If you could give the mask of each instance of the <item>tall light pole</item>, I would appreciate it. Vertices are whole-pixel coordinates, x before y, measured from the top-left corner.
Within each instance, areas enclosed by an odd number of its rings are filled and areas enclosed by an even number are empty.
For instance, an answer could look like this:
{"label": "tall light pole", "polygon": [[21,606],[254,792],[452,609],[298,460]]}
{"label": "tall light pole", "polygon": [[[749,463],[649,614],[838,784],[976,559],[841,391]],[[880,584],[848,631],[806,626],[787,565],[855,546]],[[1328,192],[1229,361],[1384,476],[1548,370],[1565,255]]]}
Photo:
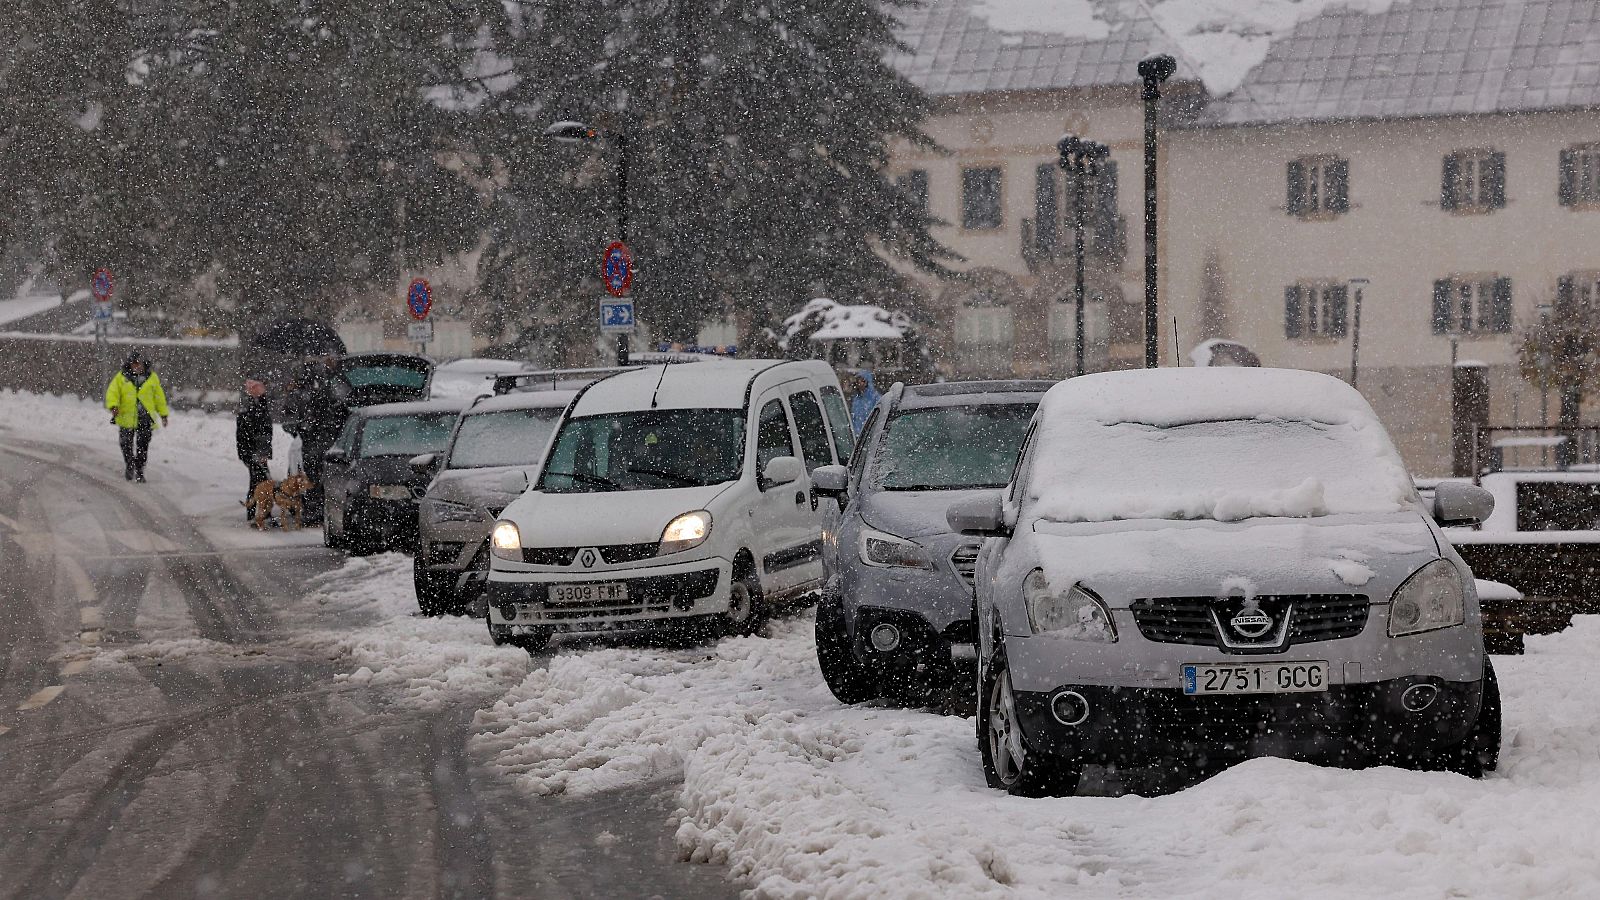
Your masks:
{"label": "tall light pole", "polygon": [[1141,61],[1136,69],[1144,85],[1140,96],[1144,103],[1144,187],[1145,303],[1145,367],[1154,368],[1158,365],[1157,205],[1157,129],[1159,114],[1160,86],[1176,71],[1176,61],[1171,55],[1159,54]]}
{"label": "tall light pole", "polygon": [[1359,277],[1350,279],[1350,286],[1354,304],[1352,327],[1351,372],[1350,383],[1353,388],[1358,386],[1358,367],[1363,299],[1364,289],[1371,282],[1366,278]]}
{"label": "tall light pole", "polygon": [[[614,204],[619,241],[626,244],[628,240],[628,157],[626,133],[620,130],[608,135],[610,142],[615,146]],[[544,135],[560,143],[578,144],[596,144],[600,138],[599,132],[585,123],[567,120],[554,123],[545,129]],[[619,334],[617,346],[617,365],[624,366],[629,365],[630,339],[629,334]]]}
{"label": "tall light pole", "polygon": [[1084,198],[1085,183],[1088,177],[1099,177],[1101,162],[1109,156],[1109,148],[1102,144],[1067,134],[1057,143],[1061,167],[1069,173],[1073,180],[1073,213],[1075,276],[1074,285],[1074,376],[1085,375],[1085,275]]}

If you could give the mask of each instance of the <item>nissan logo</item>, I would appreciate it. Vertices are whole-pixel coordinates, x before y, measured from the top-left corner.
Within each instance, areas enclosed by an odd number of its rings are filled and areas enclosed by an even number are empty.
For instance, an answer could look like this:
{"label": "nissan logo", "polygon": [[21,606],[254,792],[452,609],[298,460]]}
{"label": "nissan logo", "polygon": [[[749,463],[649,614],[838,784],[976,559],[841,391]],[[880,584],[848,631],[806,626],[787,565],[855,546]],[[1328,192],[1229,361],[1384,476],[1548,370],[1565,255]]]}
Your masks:
{"label": "nissan logo", "polygon": [[1273,622],[1270,616],[1266,615],[1254,601],[1246,601],[1244,607],[1229,620],[1229,625],[1236,633],[1247,638],[1258,638],[1264,635],[1272,628]]}

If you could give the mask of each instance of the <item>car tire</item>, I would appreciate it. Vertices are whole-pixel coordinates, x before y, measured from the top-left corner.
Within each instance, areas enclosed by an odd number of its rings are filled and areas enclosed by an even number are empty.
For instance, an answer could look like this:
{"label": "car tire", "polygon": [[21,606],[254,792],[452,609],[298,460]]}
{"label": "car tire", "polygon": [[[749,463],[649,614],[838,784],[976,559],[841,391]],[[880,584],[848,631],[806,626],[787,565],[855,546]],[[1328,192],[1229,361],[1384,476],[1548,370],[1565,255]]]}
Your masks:
{"label": "car tire", "polygon": [[1498,766],[1502,737],[1502,711],[1497,679],[1491,660],[1485,656],[1483,692],[1478,715],[1466,737],[1457,744],[1434,752],[1419,760],[1418,768],[1430,771],[1448,771],[1476,779],[1493,772]]}
{"label": "car tire", "polygon": [[343,535],[334,535],[331,529],[330,520],[325,514],[322,520],[322,533],[324,546],[330,549],[341,550],[346,549],[346,541]]}
{"label": "car tire", "polygon": [[723,634],[740,636],[754,634],[763,622],[763,602],[759,577],[752,571],[745,571],[735,579],[730,588],[728,611],[722,615]]}
{"label": "car tire", "polygon": [[879,687],[871,672],[855,658],[840,597],[824,594],[816,609],[815,638],[819,663],[825,682],[836,699],[845,704],[856,704],[875,699],[879,694]]}
{"label": "car tire", "polygon": [[420,612],[426,616],[434,617],[459,613],[459,606],[454,590],[455,574],[451,572],[429,572],[419,564],[414,566],[413,578],[414,582],[414,590]]}
{"label": "car tire", "polygon": [[497,646],[508,645],[522,649],[531,654],[539,653],[546,649],[553,637],[553,630],[548,628],[538,628],[524,627],[522,634],[512,633],[513,626],[491,624],[487,627],[492,641]]}
{"label": "car tire", "polygon": [[1076,791],[1084,767],[1080,758],[1048,758],[1034,752],[1027,747],[1016,712],[1009,673],[1003,657],[997,655],[980,678],[981,688],[978,710],[979,743],[986,779],[991,788],[1005,790],[1012,795],[1027,797],[1069,796]]}

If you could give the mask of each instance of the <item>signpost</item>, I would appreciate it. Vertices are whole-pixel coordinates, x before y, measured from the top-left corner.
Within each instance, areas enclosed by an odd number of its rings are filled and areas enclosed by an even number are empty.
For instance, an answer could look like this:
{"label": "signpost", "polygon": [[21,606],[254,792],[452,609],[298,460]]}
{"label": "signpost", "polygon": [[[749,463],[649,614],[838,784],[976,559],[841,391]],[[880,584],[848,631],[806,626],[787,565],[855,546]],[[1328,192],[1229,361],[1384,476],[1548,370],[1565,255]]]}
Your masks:
{"label": "signpost", "polygon": [[93,316],[96,342],[103,342],[107,335],[113,315],[111,299],[114,291],[114,280],[111,271],[102,267],[94,273],[91,280],[91,292],[95,300]]}
{"label": "signpost", "polygon": [[600,329],[602,333],[630,334],[635,327],[634,305],[631,300],[617,300],[602,298],[599,305],[600,319]]}
{"label": "signpost", "polygon": [[[631,252],[623,241],[616,241],[608,245],[602,255],[601,275],[606,291],[614,298],[624,298],[628,293],[633,277],[634,270]],[[633,305],[631,301],[623,303],[609,303],[601,301],[601,333],[618,333],[617,360],[619,365],[628,365],[629,338],[634,326]]]}
{"label": "signpost", "polygon": [[414,322],[408,325],[408,339],[418,344],[418,354],[425,352],[426,344],[433,339],[433,327],[428,318],[431,309],[432,299],[431,287],[427,280],[418,278],[411,281],[406,294],[406,309]]}

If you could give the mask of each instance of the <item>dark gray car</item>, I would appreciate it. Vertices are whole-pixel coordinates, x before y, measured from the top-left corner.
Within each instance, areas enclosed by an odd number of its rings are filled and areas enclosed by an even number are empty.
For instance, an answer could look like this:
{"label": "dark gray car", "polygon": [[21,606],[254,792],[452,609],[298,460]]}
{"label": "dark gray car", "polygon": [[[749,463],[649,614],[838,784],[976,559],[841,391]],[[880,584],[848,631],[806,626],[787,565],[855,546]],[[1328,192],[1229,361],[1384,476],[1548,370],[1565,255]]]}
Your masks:
{"label": "dark gray car", "polygon": [[945,687],[973,656],[972,572],[979,541],[953,533],[944,516],[951,502],[1008,482],[1022,438],[1049,381],[974,381],[891,388],[869,418],[850,467],[819,467],[814,478],[820,494],[838,496],[844,515],[824,545],[825,585],[816,620],[820,667],[831,690],[842,702],[856,703],[882,696],[913,702]]}
{"label": "dark gray car", "polygon": [[324,545],[359,553],[373,552],[391,547],[411,550],[417,543],[417,509],[415,495],[424,480],[408,463],[415,456],[444,449],[465,400],[437,400],[411,403],[381,404],[353,410],[336,445],[326,453],[323,480],[325,492]]}

